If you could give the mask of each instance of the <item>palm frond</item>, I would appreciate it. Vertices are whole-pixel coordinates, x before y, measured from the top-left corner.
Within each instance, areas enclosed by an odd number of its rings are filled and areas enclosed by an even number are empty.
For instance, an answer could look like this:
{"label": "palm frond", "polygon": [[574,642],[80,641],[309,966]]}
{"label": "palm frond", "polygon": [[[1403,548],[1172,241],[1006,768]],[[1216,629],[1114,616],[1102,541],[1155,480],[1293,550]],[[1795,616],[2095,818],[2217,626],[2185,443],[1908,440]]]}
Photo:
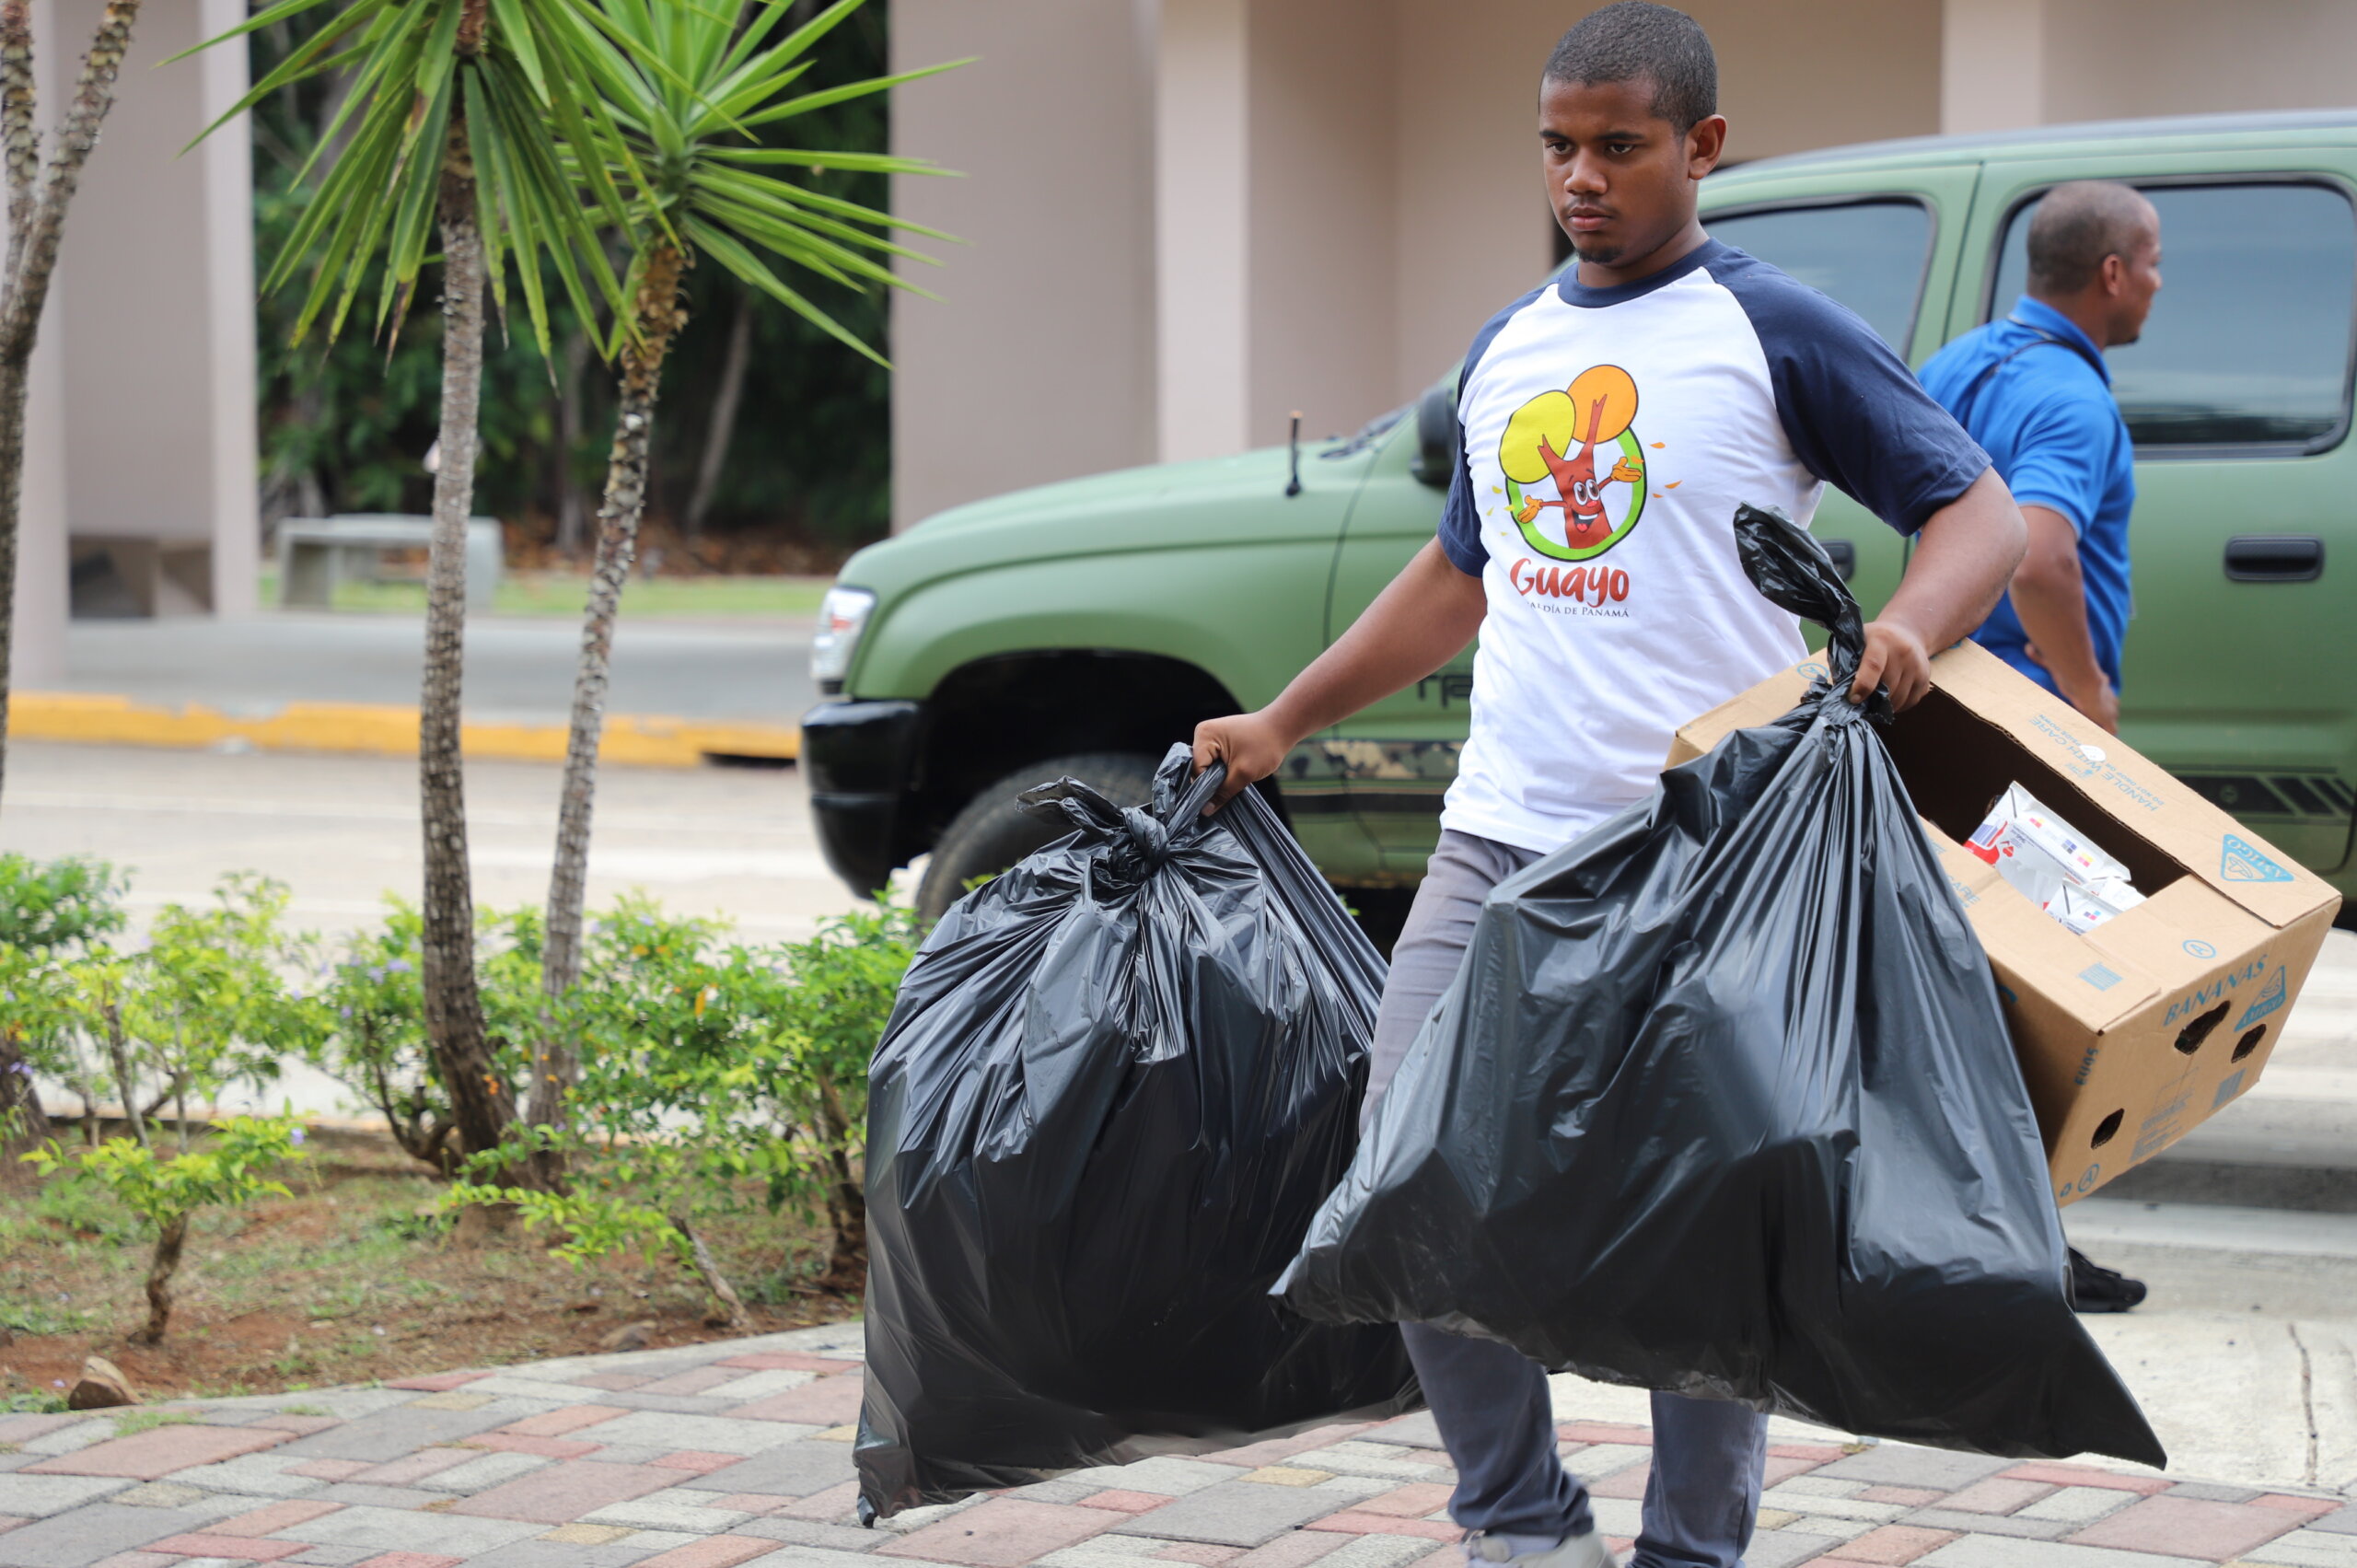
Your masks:
{"label": "palm frond", "polygon": [[608,104],[626,71],[601,29],[600,0],[473,0],[488,17],[479,52],[462,52],[459,42],[470,0],[281,0],[200,47],[211,47],[325,5],[338,7],[314,36],[250,89],[215,128],[276,91],[334,69],[351,72],[348,98],[299,178],[313,182],[308,206],[264,274],[265,290],[284,287],[309,273],[293,333],[298,342],[317,325],[336,337],[371,273],[382,268],[373,316],[379,332],[397,332],[432,253],[446,173],[471,173],[494,304],[505,317],[509,267],[516,271],[536,343],[548,353],[550,301],[541,268],[551,266],[583,319],[623,306],[620,285],[600,246],[599,226],[623,225],[646,199],[638,159]]}

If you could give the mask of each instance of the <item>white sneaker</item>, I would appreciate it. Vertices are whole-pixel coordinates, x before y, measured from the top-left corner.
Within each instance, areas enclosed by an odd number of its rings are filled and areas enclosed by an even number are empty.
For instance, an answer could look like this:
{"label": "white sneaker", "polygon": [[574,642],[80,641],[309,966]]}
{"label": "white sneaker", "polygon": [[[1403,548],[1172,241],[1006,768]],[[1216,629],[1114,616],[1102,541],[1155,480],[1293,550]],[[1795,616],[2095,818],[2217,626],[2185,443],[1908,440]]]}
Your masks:
{"label": "white sneaker", "polygon": [[1469,1564],[1510,1563],[1515,1568],[1617,1568],[1616,1559],[1606,1545],[1601,1531],[1593,1529],[1589,1533],[1567,1537],[1548,1551],[1516,1553],[1506,1541],[1487,1534],[1475,1536],[1465,1543]]}

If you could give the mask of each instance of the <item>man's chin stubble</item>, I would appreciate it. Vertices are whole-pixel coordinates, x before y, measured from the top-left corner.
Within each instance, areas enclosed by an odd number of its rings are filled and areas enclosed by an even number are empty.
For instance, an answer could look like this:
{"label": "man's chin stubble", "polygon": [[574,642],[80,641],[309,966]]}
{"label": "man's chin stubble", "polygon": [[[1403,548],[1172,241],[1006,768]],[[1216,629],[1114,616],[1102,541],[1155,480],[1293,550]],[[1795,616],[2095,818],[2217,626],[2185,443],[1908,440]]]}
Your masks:
{"label": "man's chin stubble", "polygon": [[1580,261],[1608,266],[1617,263],[1624,254],[1625,247],[1614,247],[1604,249],[1583,247],[1574,239],[1573,246],[1574,257]]}

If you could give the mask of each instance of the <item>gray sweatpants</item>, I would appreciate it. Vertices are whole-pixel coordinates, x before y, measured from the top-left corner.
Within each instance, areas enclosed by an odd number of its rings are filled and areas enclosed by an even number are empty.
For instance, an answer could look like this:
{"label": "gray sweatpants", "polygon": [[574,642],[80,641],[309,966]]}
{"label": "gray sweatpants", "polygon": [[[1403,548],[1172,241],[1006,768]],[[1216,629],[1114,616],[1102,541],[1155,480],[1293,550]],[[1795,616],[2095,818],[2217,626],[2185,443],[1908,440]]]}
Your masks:
{"label": "gray sweatpants", "polygon": [[[1518,1551],[1593,1528],[1588,1495],[1559,1459],[1547,1376],[1540,1365],[1503,1344],[1408,1323],[1402,1330],[1427,1400],[1459,1479],[1449,1510],[1460,1527],[1506,1536]],[[1643,1499],[1643,1526],[1630,1568],[1736,1568],[1752,1534],[1766,1457],[1766,1419],[1741,1404],[1654,1394],[1655,1459]],[[1394,952],[1371,1053],[1368,1110],[1386,1089],[1431,1010],[1457,975],[1482,901],[1494,885],[1540,857],[1534,852],[1454,831],[1444,831]]]}

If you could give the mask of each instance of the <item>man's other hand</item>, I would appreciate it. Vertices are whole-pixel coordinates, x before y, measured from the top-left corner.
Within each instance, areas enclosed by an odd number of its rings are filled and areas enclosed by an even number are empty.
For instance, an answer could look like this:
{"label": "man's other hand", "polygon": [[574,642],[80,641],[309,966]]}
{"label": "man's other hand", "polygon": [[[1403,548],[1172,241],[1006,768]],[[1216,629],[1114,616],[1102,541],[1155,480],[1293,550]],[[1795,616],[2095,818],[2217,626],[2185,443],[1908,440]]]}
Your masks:
{"label": "man's other hand", "polygon": [[1198,774],[1215,761],[1225,763],[1226,777],[1205,814],[1210,815],[1253,784],[1277,771],[1290,749],[1290,742],[1261,712],[1204,721],[1196,727],[1193,744],[1193,765]]}
{"label": "man's other hand", "polygon": [[2095,722],[2107,733],[2119,734],[2119,708],[2117,691],[2099,669],[2095,670],[2075,691],[2050,664],[2034,641],[2024,645],[2024,653],[2030,659],[2057,677],[2058,684],[2063,685],[2063,695],[2075,710]]}
{"label": "man's other hand", "polygon": [[1916,704],[1930,688],[1929,654],[1921,636],[1907,626],[1892,621],[1868,621],[1864,630],[1864,651],[1848,697],[1854,704],[1864,702],[1879,684],[1887,687],[1894,711],[1903,712]]}

